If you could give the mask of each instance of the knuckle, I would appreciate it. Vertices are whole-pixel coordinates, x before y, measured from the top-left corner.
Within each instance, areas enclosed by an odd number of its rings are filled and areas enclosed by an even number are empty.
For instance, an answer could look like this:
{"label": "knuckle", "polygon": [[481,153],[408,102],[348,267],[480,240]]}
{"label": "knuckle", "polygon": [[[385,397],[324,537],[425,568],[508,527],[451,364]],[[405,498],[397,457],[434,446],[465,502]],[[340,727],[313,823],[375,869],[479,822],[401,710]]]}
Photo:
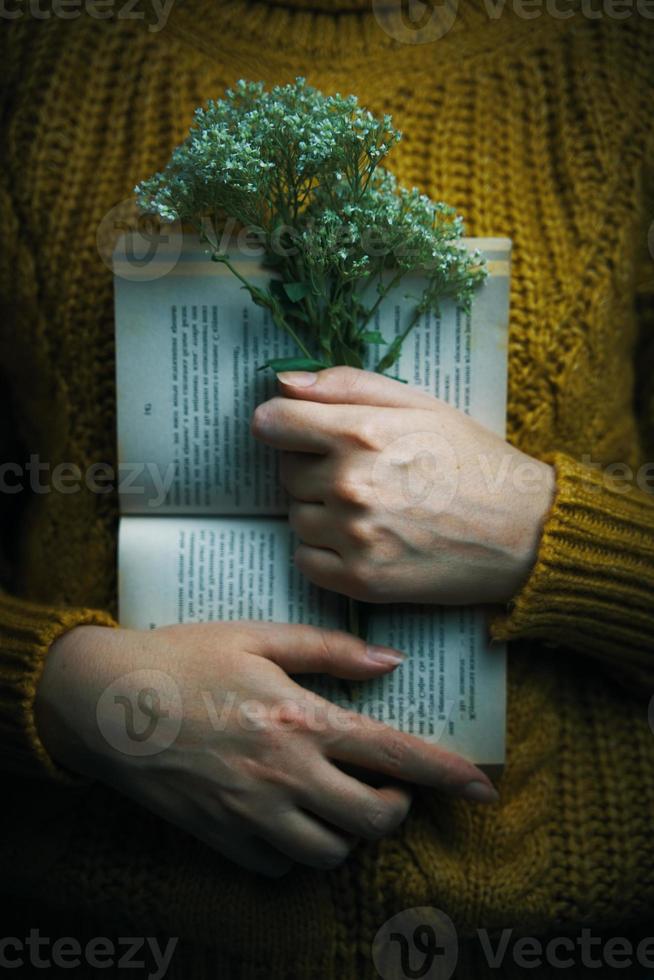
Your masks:
{"label": "knuckle", "polygon": [[[242,713],[243,727],[253,733],[257,745],[258,759],[261,763],[268,765],[282,753],[286,742],[286,731],[283,726],[277,723],[277,716],[273,717],[272,709],[263,723],[257,715],[253,724],[249,724],[247,719]],[[275,710],[279,711],[279,705]]]}
{"label": "knuckle", "polygon": [[343,473],[336,477],[332,485],[332,494],[338,501],[353,505],[360,507],[366,507],[370,501],[370,490],[364,483]]}
{"label": "knuckle", "polygon": [[354,368],[348,365],[336,365],[322,371],[321,377],[331,378],[335,378],[342,384],[352,384],[358,373]]}
{"label": "knuckle", "polygon": [[273,715],[273,725],[278,727],[280,731],[299,730],[306,730],[308,726],[308,721],[306,708],[298,702],[290,701],[283,701],[278,704],[274,710]]}
{"label": "knuckle", "polygon": [[390,735],[381,741],[380,749],[380,753],[382,760],[391,771],[399,773],[404,769],[407,759],[408,752],[406,742],[399,737],[394,735]]}
{"label": "knuckle", "polygon": [[289,407],[287,399],[280,397],[273,397],[267,401],[259,404],[254,410],[251,421],[251,430],[254,435],[265,435],[271,428],[283,424],[291,419],[291,408]]}
{"label": "knuckle", "polygon": [[350,433],[350,437],[357,448],[376,452],[382,449],[385,441],[383,434],[378,423],[372,418],[366,418],[364,417]]}
{"label": "knuckle", "polygon": [[225,799],[225,805],[232,814],[240,814],[254,811],[253,803],[255,796],[265,786],[273,787],[293,793],[297,788],[296,780],[285,766],[262,758],[247,758],[242,761],[241,769],[247,776],[251,782],[251,787],[247,792],[230,790]]}
{"label": "knuckle", "polygon": [[359,547],[370,547],[377,541],[377,534],[374,526],[371,521],[364,518],[356,518],[346,522],[344,529],[346,535],[353,544]]}
{"label": "knuckle", "polygon": [[317,628],[316,639],[319,645],[319,656],[322,666],[328,669],[334,658],[334,650],[332,644],[332,636],[329,630],[322,628]]}
{"label": "knuckle", "polygon": [[[253,785],[262,779],[263,774],[267,771],[267,767],[264,763],[262,759],[246,756],[241,759],[239,769],[241,774]],[[233,797],[230,794],[230,799]]]}
{"label": "knuckle", "polygon": [[253,435],[257,436],[263,434],[271,422],[274,409],[271,409],[271,402],[265,402],[258,405],[253,412],[251,422],[251,430]]}
{"label": "knuckle", "polygon": [[339,388],[347,393],[353,393],[357,391],[361,388],[362,378],[362,372],[359,370],[350,366],[342,365],[338,365],[322,371],[321,377],[329,383],[332,379],[338,384]]}
{"label": "knuckle", "polygon": [[239,823],[249,823],[252,815],[256,810],[254,783],[246,786],[235,785],[221,791],[219,801],[221,808],[228,820],[235,821]]}

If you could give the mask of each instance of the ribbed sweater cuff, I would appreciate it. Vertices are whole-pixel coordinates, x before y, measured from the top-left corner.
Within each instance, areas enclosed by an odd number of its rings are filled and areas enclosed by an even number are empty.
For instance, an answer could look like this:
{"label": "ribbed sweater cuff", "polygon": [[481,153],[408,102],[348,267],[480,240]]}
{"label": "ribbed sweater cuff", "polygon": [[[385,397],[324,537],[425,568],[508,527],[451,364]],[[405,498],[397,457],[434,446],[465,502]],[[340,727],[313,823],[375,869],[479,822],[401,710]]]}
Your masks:
{"label": "ribbed sweater cuff", "polygon": [[618,667],[631,668],[641,676],[654,673],[654,495],[561,453],[551,453],[540,457],[555,467],[556,489],[552,505],[545,520],[537,558],[529,578],[504,612],[491,619],[491,635],[500,641],[529,636],[591,653]]}
{"label": "ribbed sweater cuff", "polygon": [[80,625],[117,626],[116,622],[109,614],[96,610],[81,608],[51,608],[0,594],[0,767],[28,776],[41,777],[72,786],[87,784],[90,780],[65,769],[53,760],[40,740],[34,719],[34,699],[46,656],[53,642],[66,631]]}

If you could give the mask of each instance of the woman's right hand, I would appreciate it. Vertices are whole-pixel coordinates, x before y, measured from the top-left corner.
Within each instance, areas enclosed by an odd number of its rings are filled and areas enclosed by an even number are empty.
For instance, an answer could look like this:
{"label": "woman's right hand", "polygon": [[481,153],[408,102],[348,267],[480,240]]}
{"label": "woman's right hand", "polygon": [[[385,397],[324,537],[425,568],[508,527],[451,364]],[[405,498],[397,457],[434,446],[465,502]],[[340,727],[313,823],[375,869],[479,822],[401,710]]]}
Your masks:
{"label": "woman's right hand", "polygon": [[[402,656],[386,648],[371,648],[350,634],[311,627],[247,621],[177,625],[146,631],[80,626],[61,636],[50,649],[37,690],[35,709],[40,738],[52,757],[66,768],[100,779],[248,869],[271,875],[284,874],[294,862],[330,869],[343,861],[359,837],[374,839],[393,832],[406,816],[410,805],[407,783],[417,783],[480,802],[493,802],[498,796],[485,774],[460,756],[333,704],[300,686],[288,674],[322,672],[354,682],[380,676],[397,666]],[[342,770],[338,764],[377,774],[375,787]]]}

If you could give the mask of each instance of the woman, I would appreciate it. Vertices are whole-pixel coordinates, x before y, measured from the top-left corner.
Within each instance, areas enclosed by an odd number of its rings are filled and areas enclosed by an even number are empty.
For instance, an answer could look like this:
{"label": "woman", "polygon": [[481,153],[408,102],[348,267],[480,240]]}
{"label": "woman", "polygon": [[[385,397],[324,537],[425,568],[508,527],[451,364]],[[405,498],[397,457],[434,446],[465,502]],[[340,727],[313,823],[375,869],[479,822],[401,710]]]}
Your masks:
{"label": "woman", "polygon": [[[395,36],[368,2],[177,2],[164,24],[109,5],[8,16],[2,55],[8,162],[2,173],[2,368],[19,450],[4,459],[72,461],[81,468],[114,458],[114,410],[111,276],[94,251],[100,219],[143,177],[160,167],[187,130],[194,107],[243,76],[278,83],[303,74],[320,89],[354,92],[375,112],[389,111],[405,135],[394,161],[399,178],[458,208],[473,235],[509,235],[514,241],[507,443],[492,442],[483,430],[404,386],[342,370],[281,381],[281,396],[256,413],[254,433],[282,450],[304,572],[319,583],[367,599],[499,603],[492,634],[509,640],[508,758],[498,803],[483,808],[461,798],[465,786],[486,778],[458,758],[419,754],[417,746],[362,736],[350,759],[385,775],[373,808],[370,787],[351,776],[351,826],[343,827],[343,788],[329,797],[330,771],[321,771],[322,822],[288,822],[272,843],[233,842],[232,858],[277,875],[299,841],[337,865],[328,875],[301,862],[277,880],[248,873],[220,853],[224,796],[198,801],[193,777],[110,757],[94,729],[95,702],[107,681],[146,663],[164,662],[192,684],[220,660],[231,684],[252,684],[274,699],[290,693],[288,674],[331,660],[336,671],[359,678],[393,666],[365,661],[356,642],[336,637],[327,651],[315,634],[243,635],[241,624],[183,628],[142,636],[115,628],[115,496],[35,492],[23,506],[7,491],[4,545],[7,593],[0,597],[0,726],[6,789],[1,840],[4,889],[15,907],[5,920],[18,937],[36,923],[50,936],[180,936],[167,976],[375,977],[369,945],[384,922],[405,908],[432,906],[448,913],[462,941],[484,928],[536,935],[588,925],[621,932],[644,916],[654,897],[652,837],[654,739],[646,718],[654,680],[654,498],[647,464],[654,436],[651,354],[654,344],[647,234],[654,126],[653,42],[648,9],[621,19],[571,4],[565,14],[482,7],[462,0],[453,22],[425,37]],[[464,458],[466,492],[449,515],[425,515],[424,534],[407,541],[365,490],[369,461],[383,448],[390,410],[399,435],[420,424],[447,426]],[[534,493],[482,495],[474,461],[481,453],[538,462]],[[249,789],[221,769],[234,811],[255,819]],[[469,952],[470,976],[480,976],[488,960],[479,944]],[[289,793],[302,790],[303,753],[296,749]],[[192,764],[205,767],[208,754],[196,737]],[[365,437],[353,442],[351,420],[364,417]],[[423,784],[408,815],[407,784]],[[284,765],[273,752],[270,766],[283,784]],[[310,420],[315,443],[296,438]],[[244,650],[257,668],[242,670]]]}

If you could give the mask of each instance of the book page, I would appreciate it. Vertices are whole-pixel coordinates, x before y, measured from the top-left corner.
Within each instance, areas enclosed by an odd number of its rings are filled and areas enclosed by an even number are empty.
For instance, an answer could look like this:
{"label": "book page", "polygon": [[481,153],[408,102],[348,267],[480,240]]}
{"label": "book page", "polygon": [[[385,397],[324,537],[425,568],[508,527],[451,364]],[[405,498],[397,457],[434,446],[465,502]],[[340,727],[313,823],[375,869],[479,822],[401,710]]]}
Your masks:
{"label": "book page", "polygon": [[151,518],[127,517],[121,519],[119,533],[119,617],[123,628],[150,629],[175,623],[242,620],[246,619],[343,628],[345,618],[343,597],[314,587],[296,569],[292,559],[297,542],[285,519],[228,518]]}
{"label": "book page", "polygon": [[[509,290],[511,242],[507,239],[468,239],[463,240],[468,249],[479,248],[487,261],[489,277],[474,293],[471,312],[466,314],[450,299],[441,300],[439,313],[428,311],[413,328],[403,343],[398,361],[390,373],[462,410],[501,436],[505,436],[507,390]],[[404,330],[413,303],[407,298],[420,296],[421,279],[416,276],[408,276],[385,299],[376,315],[375,326],[387,340],[391,340]],[[384,354],[383,345],[370,345],[366,367],[372,368]]]}
{"label": "book page", "polygon": [[[252,439],[249,425],[255,406],[276,394],[276,381],[272,370],[256,371],[267,359],[297,354],[294,342],[271,322],[268,311],[256,305],[234,275],[222,264],[212,262],[196,239],[171,235],[167,249],[176,260],[165,263],[166,249],[157,255],[162,274],[152,262],[147,265],[148,280],[139,280],[130,264],[115,257],[114,273],[117,364],[118,454],[120,474],[120,505],[123,514],[209,514],[272,515],[285,513],[286,497],[278,482],[276,452]],[[266,286],[272,274],[261,271],[259,261],[243,257],[233,264],[249,279]]]}

